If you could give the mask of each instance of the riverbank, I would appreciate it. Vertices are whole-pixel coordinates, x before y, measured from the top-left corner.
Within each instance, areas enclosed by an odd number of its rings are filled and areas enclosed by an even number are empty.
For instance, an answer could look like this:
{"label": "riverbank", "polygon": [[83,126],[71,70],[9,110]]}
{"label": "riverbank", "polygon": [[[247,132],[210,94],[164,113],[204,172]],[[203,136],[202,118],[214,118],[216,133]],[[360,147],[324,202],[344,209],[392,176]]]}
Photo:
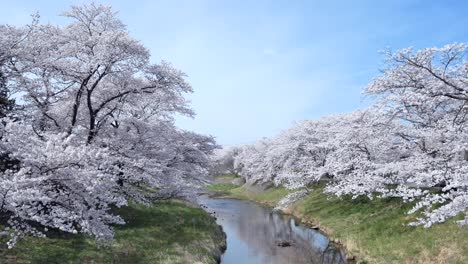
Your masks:
{"label": "riverbank", "polygon": [[[468,229],[459,227],[455,224],[456,218],[441,224],[435,225],[427,229],[420,227],[413,227],[406,225],[415,218],[415,215],[405,215],[412,205],[403,203],[397,199],[378,199],[370,200],[366,198],[361,198],[353,200],[349,198],[339,199],[323,194],[322,187],[317,186],[309,195],[288,207],[285,211],[294,215],[310,226],[318,227],[334,240],[340,242],[345,248],[348,254],[357,256],[358,263],[468,263]],[[283,187],[276,187],[261,191],[249,187],[217,183],[209,187],[209,189],[218,191],[235,198],[246,199],[273,206],[282,198],[290,192]]]}
{"label": "riverbank", "polygon": [[15,248],[8,250],[5,245],[6,237],[0,237],[0,263],[133,263],[217,263],[225,247],[226,239],[222,230],[216,223],[214,218],[200,208],[184,202],[175,200],[171,201],[158,201],[147,207],[145,206],[132,204],[127,207],[119,209],[115,212],[124,218],[127,224],[115,227],[115,240],[109,245],[97,245],[94,239],[83,235],[73,235],[60,233],[52,234],[47,238],[35,238],[29,237],[21,240]]}

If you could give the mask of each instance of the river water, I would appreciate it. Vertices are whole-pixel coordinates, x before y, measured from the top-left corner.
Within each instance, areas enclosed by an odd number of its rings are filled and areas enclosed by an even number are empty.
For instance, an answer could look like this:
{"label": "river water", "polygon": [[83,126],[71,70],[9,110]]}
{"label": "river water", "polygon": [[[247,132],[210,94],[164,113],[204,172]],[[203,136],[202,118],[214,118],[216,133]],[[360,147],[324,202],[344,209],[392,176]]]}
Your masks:
{"label": "river water", "polygon": [[[202,196],[199,202],[206,207],[206,210],[216,216],[218,224],[222,226],[227,236],[227,248],[221,259],[221,264],[266,264],[311,263],[336,264],[347,263],[344,252],[331,244],[326,236],[319,232],[301,225],[292,217],[273,211],[269,208],[250,201]],[[285,242],[291,245],[283,247]]]}

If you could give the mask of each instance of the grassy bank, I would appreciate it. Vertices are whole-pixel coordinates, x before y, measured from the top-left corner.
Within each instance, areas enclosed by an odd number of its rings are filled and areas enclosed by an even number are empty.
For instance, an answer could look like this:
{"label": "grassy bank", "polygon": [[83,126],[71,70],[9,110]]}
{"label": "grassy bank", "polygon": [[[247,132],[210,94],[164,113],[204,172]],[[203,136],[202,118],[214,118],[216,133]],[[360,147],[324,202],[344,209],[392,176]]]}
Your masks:
{"label": "grassy bank", "polygon": [[287,195],[290,191],[285,188],[281,187],[277,187],[269,189],[266,191],[260,191],[257,189],[250,188],[247,185],[241,186],[231,183],[239,177],[239,176],[232,174],[225,175],[215,178],[214,184],[207,186],[207,189],[213,191],[235,198],[255,201],[259,203],[268,205],[273,206],[282,198]]}
{"label": "grassy bank", "polygon": [[[456,219],[452,219],[445,223],[436,225],[428,229],[421,227],[411,227],[407,225],[415,216],[404,214],[411,208],[411,204],[403,204],[400,199],[378,199],[370,200],[366,198],[361,198],[353,200],[349,198],[339,199],[330,197],[322,193],[322,187],[317,187],[306,197],[290,207],[292,213],[310,224],[318,225],[335,240],[341,241],[350,255],[356,255],[361,263],[468,263],[468,229],[459,227],[455,223]],[[267,204],[273,205],[289,192],[283,188],[272,188],[260,193],[250,191],[248,187],[235,187],[224,189],[223,193],[237,198],[248,199]],[[213,190],[217,186],[211,186]]]}
{"label": "grassy bank", "polygon": [[229,190],[229,191],[225,192],[236,198],[250,200],[255,201],[259,203],[264,204],[271,206],[275,206],[279,201],[282,198],[287,195],[290,191],[283,187],[278,187],[269,189],[263,192],[256,192],[250,191],[248,187],[243,186],[237,187]]}
{"label": "grassy bank", "polygon": [[109,245],[97,245],[94,239],[83,235],[77,236],[65,234],[54,234],[48,238],[27,238],[19,242],[18,246],[10,250],[6,249],[4,237],[0,242],[0,263],[216,263],[216,255],[220,255],[220,245],[224,244],[225,238],[223,233],[212,217],[203,210],[178,201],[168,201],[164,202],[156,202],[151,206],[132,205],[119,209],[117,213],[121,215],[128,224],[116,227],[115,240]]}

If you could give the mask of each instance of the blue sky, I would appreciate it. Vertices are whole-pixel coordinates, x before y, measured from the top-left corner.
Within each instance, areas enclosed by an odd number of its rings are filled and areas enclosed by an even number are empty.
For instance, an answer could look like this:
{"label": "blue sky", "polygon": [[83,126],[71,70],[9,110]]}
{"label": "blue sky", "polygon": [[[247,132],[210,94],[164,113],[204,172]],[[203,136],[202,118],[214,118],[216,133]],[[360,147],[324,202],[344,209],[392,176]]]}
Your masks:
{"label": "blue sky", "polygon": [[[257,139],[274,135],[290,126],[294,121],[315,118],[329,114],[347,112],[368,106],[368,101],[363,99],[361,90],[382,68],[382,57],[377,51],[387,48],[395,50],[411,46],[418,48],[438,46],[454,42],[468,42],[468,1],[419,1],[414,0],[386,1],[239,1],[232,0],[206,1],[199,0],[183,1],[135,1],[94,1],[113,6],[132,34],[151,50],[153,62],[165,60],[187,73],[188,79],[196,92],[189,97],[197,114],[195,119],[180,118],[177,122],[182,127],[215,136],[219,143],[227,145],[250,143]],[[85,3],[90,1],[44,1],[0,0],[0,23],[20,25],[30,21],[30,14],[39,11],[42,21],[61,24],[67,21],[57,15],[73,4]]]}

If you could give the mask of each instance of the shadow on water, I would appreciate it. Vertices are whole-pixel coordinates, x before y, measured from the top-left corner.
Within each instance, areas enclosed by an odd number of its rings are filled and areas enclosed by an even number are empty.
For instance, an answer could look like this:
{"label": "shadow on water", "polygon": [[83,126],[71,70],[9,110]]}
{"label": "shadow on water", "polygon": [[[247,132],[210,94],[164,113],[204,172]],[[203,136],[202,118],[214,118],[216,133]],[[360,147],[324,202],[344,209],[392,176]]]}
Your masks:
{"label": "shadow on water", "polygon": [[337,264],[346,263],[346,258],[343,250],[333,245],[325,235],[315,230],[306,227],[300,224],[292,217],[275,212],[268,208],[253,202],[240,200],[220,198],[211,198],[203,195],[199,200],[202,205],[207,206],[206,210],[214,214],[227,235],[227,249],[221,260],[221,264],[232,264],[236,263],[257,264],[317,263],[326,264]]}

